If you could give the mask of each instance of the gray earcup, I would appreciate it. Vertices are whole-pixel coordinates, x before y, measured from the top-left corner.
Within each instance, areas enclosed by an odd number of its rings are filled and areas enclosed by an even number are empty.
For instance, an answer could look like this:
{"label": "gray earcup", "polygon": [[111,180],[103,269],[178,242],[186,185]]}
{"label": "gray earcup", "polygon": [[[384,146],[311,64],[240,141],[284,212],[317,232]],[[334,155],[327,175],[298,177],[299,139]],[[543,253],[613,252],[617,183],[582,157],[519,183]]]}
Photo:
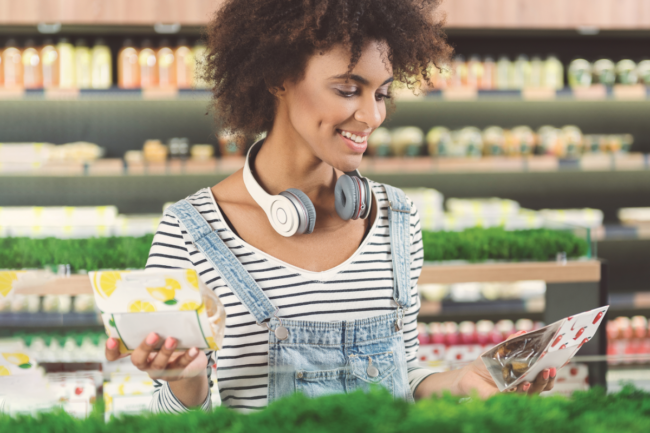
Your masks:
{"label": "gray earcup", "polygon": [[298,233],[305,234],[309,234],[313,232],[316,219],[316,213],[312,202],[304,192],[294,188],[290,188],[280,194],[290,199],[301,216],[301,222],[299,225]]}
{"label": "gray earcup", "polygon": [[353,217],[359,206],[359,193],[357,184],[349,175],[342,175],[337,181],[335,189],[335,206],[337,214],[344,220],[349,220]]}
{"label": "gray earcup", "polygon": [[358,179],[360,179],[364,188],[366,193],[365,196],[365,209],[360,216],[361,219],[366,219],[370,214],[372,203],[372,193],[371,188],[369,182],[364,176]]}

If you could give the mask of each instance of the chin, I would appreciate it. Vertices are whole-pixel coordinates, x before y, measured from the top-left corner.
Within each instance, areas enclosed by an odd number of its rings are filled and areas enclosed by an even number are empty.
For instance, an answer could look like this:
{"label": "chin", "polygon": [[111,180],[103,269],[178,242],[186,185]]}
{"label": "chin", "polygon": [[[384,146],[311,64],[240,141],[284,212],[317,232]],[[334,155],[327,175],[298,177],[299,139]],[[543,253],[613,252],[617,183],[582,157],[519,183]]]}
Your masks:
{"label": "chin", "polygon": [[349,172],[358,169],[361,164],[363,154],[354,154],[352,155],[346,155],[342,157],[338,157],[331,165],[335,168],[343,172]]}

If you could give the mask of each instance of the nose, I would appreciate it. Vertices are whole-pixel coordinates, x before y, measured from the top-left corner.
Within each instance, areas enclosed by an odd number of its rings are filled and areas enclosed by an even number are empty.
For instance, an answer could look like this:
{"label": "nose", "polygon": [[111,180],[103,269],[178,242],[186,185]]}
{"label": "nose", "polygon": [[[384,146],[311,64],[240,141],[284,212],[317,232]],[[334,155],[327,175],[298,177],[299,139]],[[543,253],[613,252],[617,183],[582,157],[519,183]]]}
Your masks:
{"label": "nose", "polygon": [[374,130],[375,129],[380,126],[384,119],[384,114],[385,110],[383,101],[377,101],[373,94],[366,97],[360,98],[360,105],[355,113],[355,120],[364,123]]}

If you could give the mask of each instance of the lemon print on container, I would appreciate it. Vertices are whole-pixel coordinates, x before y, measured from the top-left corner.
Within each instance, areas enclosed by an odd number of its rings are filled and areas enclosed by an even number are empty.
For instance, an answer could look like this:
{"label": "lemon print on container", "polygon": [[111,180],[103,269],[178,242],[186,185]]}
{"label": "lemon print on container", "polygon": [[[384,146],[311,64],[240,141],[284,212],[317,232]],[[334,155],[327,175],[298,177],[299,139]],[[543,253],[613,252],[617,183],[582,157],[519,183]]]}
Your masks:
{"label": "lemon print on container", "polygon": [[14,283],[18,278],[18,272],[12,271],[7,272],[0,272],[0,294],[2,297],[6,297],[12,289]]}
{"label": "lemon print on container", "polygon": [[194,311],[196,310],[198,314],[204,313],[205,309],[205,304],[199,304],[193,301],[189,301],[182,304],[179,309],[181,311]]}
{"label": "lemon print on container", "polygon": [[4,366],[0,366],[0,376],[10,376],[11,374],[8,369]]}
{"label": "lemon print on container", "polygon": [[195,290],[198,290],[199,288],[198,276],[195,270],[189,269],[186,272],[186,279]]}
{"label": "lemon print on container", "polygon": [[143,312],[155,312],[156,310],[154,306],[154,305],[149,302],[140,300],[137,300],[128,305],[128,312],[132,313]]}
{"label": "lemon print on container", "polygon": [[178,302],[175,298],[175,291],[180,290],[181,286],[179,282],[172,278],[165,278],[165,286],[163,287],[148,288],[146,289],[153,298],[157,300],[162,302],[167,305],[174,305]]}
{"label": "lemon print on container", "polygon": [[31,368],[32,364],[30,363],[30,359],[28,355],[21,353],[2,353],[3,358],[10,363],[16,365],[20,368],[25,369]]}
{"label": "lemon print on container", "polygon": [[101,297],[105,299],[110,297],[116,289],[118,282],[122,280],[121,272],[113,271],[95,273],[95,280],[97,280],[97,275],[99,275],[99,281],[95,281],[95,288]]}

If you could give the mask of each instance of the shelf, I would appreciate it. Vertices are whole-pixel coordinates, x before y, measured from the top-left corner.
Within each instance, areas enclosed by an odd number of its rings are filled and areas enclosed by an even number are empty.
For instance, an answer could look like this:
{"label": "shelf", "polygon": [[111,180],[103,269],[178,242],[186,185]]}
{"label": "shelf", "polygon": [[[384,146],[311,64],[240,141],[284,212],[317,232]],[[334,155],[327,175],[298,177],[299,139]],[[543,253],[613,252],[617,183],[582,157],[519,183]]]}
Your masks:
{"label": "shelf", "polygon": [[10,89],[0,87],[0,100],[53,101],[106,101],[115,100],[119,101],[162,100],[203,100],[208,101],[211,95],[210,91],[205,89],[174,89],[176,88],[164,89],[155,88],[149,89],[123,89],[117,88],[101,89]]}
{"label": "shelf", "polygon": [[97,313],[92,312],[88,313],[35,313],[21,312],[19,313],[0,313],[0,329],[13,328],[74,328],[103,327]]}
{"label": "shelf", "polygon": [[509,282],[527,280],[543,280],[549,283],[596,282],[600,280],[600,262],[595,260],[588,261],[570,261],[565,264],[550,262],[494,263],[484,264],[448,265],[428,265],[424,266],[420,277],[419,284],[447,284],[465,282]]}

